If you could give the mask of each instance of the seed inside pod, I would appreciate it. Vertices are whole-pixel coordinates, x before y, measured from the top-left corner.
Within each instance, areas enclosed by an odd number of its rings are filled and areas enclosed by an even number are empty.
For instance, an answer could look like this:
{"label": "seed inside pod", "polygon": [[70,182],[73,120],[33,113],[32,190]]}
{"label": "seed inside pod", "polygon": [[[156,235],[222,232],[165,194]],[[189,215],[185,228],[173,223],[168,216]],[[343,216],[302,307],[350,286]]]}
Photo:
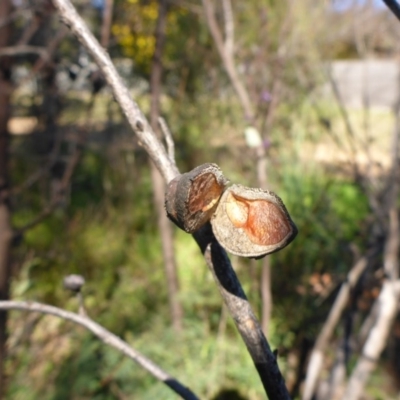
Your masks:
{"label": "seed inside pod", "polygon": [[177,225],[188,233],[192,233],[209,221],[217,206],[219,200],[228,182],[219,167],[215,164],[203,164],[189,172],[181,175],[170,182],[167,189],[165,205],[168,217]]}
{"label": "seed inside pod", "polygon": [[290,243],[296,237],[297,229],[281,199],[275,193],[258,189],[248,188],[241,185],[233,185],[225,191],[211,220],[213,231],[218,241],[227,251],[239,256],[260,258],[268,254],[278,251]]}

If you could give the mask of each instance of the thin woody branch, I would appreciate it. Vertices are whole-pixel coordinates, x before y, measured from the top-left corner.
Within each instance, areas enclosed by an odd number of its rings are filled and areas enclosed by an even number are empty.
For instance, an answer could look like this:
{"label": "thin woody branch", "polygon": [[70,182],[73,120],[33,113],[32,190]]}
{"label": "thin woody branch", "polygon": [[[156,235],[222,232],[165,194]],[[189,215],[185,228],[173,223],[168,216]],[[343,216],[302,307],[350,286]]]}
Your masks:
{"label": "thin woody branch", "polygon": [[133,348],[127,343],[88,317],[74,313],[52,306],[35,302],[11,301],[0,301],[0,310],[20,310],[52,315],[72,322],[81,326],[87,329],[100,339],[104,343],[116,349],[123,354],[127,356],[151,374],[153,377],[162,382],[170,388],[176,393],[186,400],[199,400],[195,394],[176,379],[170,375],[149,359]]}

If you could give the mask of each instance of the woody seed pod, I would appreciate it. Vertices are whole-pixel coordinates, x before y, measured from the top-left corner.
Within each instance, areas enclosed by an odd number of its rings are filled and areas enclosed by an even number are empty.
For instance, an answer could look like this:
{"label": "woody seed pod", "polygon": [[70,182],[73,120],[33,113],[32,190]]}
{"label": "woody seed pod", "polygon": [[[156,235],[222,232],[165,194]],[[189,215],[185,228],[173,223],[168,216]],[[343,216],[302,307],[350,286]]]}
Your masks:
{"label": "woody seed pod", "polygon": [[246,257],[261,258],[268,254],[278,251],[290,243],[297,234],[297,229],[281,199],[275,193],[247,187],[240,185],[233,185],[225,191],[211,220],[213,231],[219,243],[228,251],[233,254]]}
{"label": "woody seed pod", "polygon": [[167,187],[165,206],[168,217],[179,227],[188,233],[192,233],[209,221],[217,206],[220,198],[228,182],[224,176],[220,168],[215,164],[208,163],[199,166],[187,173],[182,174],[171,181]]}

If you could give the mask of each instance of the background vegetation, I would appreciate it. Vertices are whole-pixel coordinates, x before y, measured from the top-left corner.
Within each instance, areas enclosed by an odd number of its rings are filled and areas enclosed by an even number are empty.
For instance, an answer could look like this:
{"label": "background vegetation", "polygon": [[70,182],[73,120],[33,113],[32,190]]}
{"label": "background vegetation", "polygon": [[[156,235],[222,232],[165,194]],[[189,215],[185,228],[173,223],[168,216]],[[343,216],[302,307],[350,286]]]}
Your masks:
{"label": "background vegetation", "polygon": [[[178,299],[183,309],[182,328],[177,331],[172,325],[156,209],[153,205],[153,185],[148,159],[133,137],[112,96],[90,65],[90,59],[74,38],[65,34],[51,55],[51,63],[38,67],[39,54],[9,54],[14,89],[10,98],[8,179],[14,191],[11,198],[12,225],[18,233],[13,244],[11,298],[44,302],[77,311],[78,300],[62,288],[63,276],[74,273],[85,276],[84,297],[88,314],[191,387],[202,398],[214,399],[224,388],[237,391],[225,398],[262,399],[264,392],[250,358],[223,306],[200,252],[190,235],[174,229],[174,240],[179,286]],[[342,283],[358,256],[368,251],[372,242],[381,244],[377,257],[372,260],[335,331],[324,367],[328,371],[344,336],[355,334],[379,293],[385,228],[378,232],[371,198],[390,171],[374,161],[374,154],[389,160],[395,116],[391,110],[347,109],[343,115],[343,103],[334,95],[325,66],[333,59],[395,58],[400,27],[388,11],[368,2],[343,8],[329,2],[260,1],[233,2],[236,66],[250,93],[266,153],[268,186],[282,197],[300,233],[289,247],[270,257],[273,307],[267,336],[279,355],[279,362],[293,396],[298,396],[305,372],[307,358]],[[206,162],[216,162],[231,181],[257,187],[256,154],[246,141],[244,130],[254,122],[247,120],[224,69],[206,23],[201,1],[174,1],[169,5],[163,64],[161,111],[172,131],[176,144],[176,160],[182,172]],[[175,395],[122,355],[102,344],[84,330],[49,316],[12,312],[8,319],[7,399],[33,400],[92,399],[174,399]],[[115,0],[108,49],[136,99],[146,112],[150,111],[149,85],[158,13],[158,1]],[[62,28],[49,2],[15,2],[11,44],[17,46],[35,20],[38,25],[25,44],[47,48]],[[399,331],[395,321],[388,346],[365,392],[365,399],[390,399],[398,393],[399,359],[392,351],[398,347]],[[254,309],[262,314],[261,262],[232,256],[233,263]],[[101,36],[103,1],[75,1],[93,31]],[[57,189],[78,150],[79,160],[61,193]],[[57,204],[46,218],[24,229],[52,204],[52,193],[57,195]],[[349,375],[361,351],[356,345],[349,354],[347,365]],[[217,21],[224,19],[215,5]],[[366,163],[361,162],[364,154],[371,155]],[[25,132],[24,123],[32,124]]]}

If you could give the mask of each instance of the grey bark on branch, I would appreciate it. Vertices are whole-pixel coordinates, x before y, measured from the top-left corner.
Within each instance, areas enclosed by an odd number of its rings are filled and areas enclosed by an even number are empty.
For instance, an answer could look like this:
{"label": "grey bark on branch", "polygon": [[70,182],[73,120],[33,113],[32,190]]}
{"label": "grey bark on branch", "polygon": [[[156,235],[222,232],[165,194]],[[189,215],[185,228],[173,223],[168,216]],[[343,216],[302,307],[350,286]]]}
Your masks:
{"label": "grey bark on branch", "polygon": [[[214,277],[229,311],[244,341],[256,367],[265,390],[271,400],[286,400],[290,399],[283,377],[280,371],[275,357],[248,302],[225,251],[216,240],[208,223],[204,228],[195,233],[194,237],[204,254],[207,263]],[[180,174],[174,161],[168,155],[165,149],[152,130],[150,125],[124,85],[107,53],[100,45],[77,12],[69,0],[52,0],[62,20],[90,53],[103,74],[132,129],[136,134],[141,144],[161,173],[167,183]]]}
{"label": "grey bark on branch", "polygon": [[186,400],[199,400],[192,392],[176,379],[163,370],[149,359],[133,348],[127,343],[88,317],[64,310],[57,307],[35,302],[11,301],[0,301],[0,310],[20,310],[52,315],[72,322],[81,326],[87,329],[100,339],[104,343],[116,349],[134,361],[139,365],[150,373],[154,377],[168,386],[176,393]]}

